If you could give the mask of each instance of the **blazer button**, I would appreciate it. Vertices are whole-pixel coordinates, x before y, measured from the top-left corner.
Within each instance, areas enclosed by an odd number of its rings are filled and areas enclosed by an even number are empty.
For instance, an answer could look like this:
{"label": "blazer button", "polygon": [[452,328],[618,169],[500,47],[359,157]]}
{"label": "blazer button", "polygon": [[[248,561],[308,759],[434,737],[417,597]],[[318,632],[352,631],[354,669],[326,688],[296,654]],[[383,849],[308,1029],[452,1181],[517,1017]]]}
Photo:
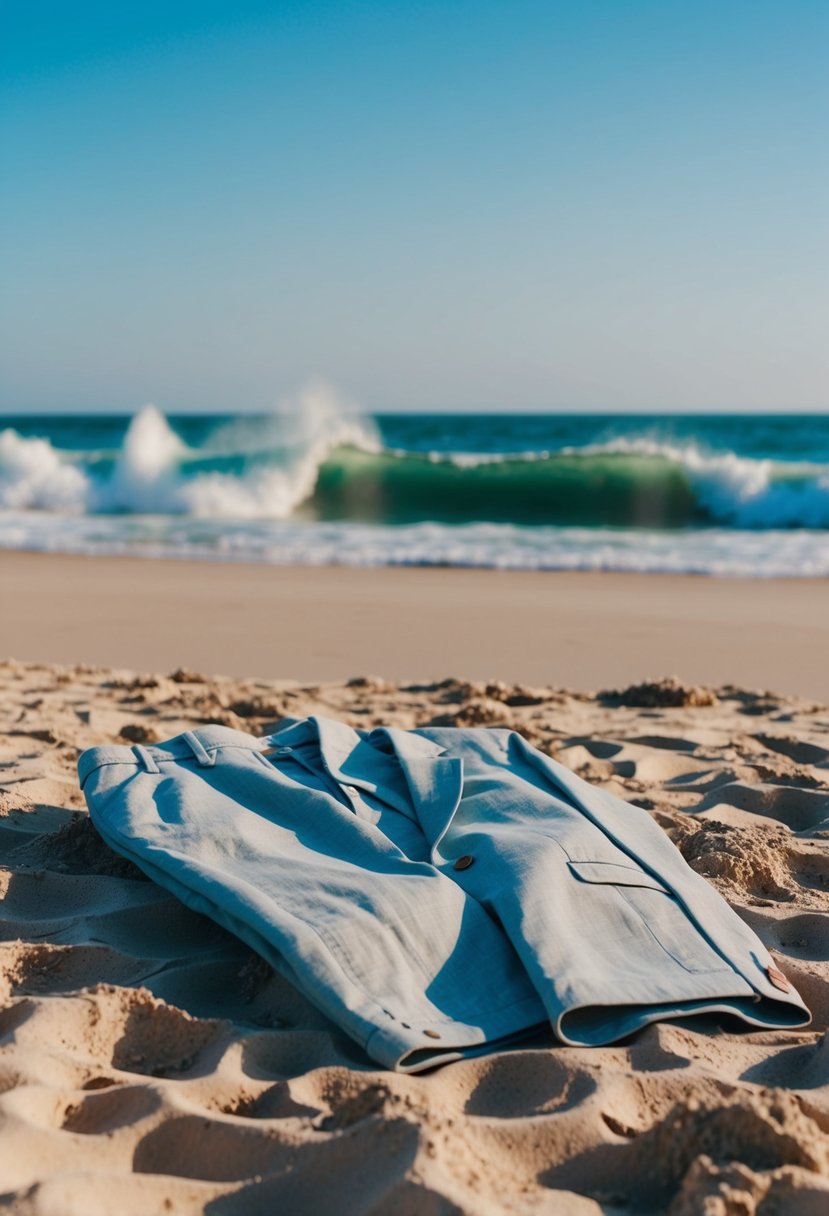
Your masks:
{"label": "blazer button", "polygon": [[455,861],[453,868],[457,871],[463,871],[470,867],[474,861],[474,857],[470,855],[463,855]]}
{"label": "blazer button", "polygon": [[425,1029],[422,1033],[426,1036],[433,1039],[440,1039],[440,1034],[433,1030],[429,1029]]}

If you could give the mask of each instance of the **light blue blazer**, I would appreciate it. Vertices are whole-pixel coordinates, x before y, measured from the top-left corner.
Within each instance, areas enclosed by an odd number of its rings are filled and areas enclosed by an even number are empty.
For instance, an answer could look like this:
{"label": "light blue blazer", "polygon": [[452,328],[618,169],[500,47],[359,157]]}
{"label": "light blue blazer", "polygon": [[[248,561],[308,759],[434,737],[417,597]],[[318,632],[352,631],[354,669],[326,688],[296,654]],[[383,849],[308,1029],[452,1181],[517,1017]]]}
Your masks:
{"label": "light blue blazer", "polygon": [[102,746],[85,751],[78,770],[93,822],[106,841],[193,909],[207,914],[246,941],[384,1066],[411,1072],[500,1046],[545,1022],[565,1044],[594,1045],[615,1041],[651,1021],[711,1011],[727,1012],[758,1028],[807,1025],[809,1012],[754,933],[703,878],[697,875],[646,812],[594,787],[508,730],[439,728],[354,730],[340,722],[317,716],[289,723],[264,740],[217,725],[189,732],[154,747]]}

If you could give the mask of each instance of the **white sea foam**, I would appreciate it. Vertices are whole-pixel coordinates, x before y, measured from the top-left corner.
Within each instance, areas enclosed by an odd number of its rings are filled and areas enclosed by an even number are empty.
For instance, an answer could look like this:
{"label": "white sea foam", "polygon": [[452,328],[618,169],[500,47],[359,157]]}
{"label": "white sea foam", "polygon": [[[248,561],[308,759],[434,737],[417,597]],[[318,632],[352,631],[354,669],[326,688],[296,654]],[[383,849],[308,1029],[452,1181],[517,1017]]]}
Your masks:
{"label": "white sea foam", "polygon": [[193,558],[273,564],[372,566],[399,565],[422,566],[446,565],[514,570],[608,571],[766,577],[829,577],[829,531],[742,531],[726,528],[650,533],[635,529],[565,528],[525,528],[487,524],[448,526],[427,523],[399,527],[286,520],[194,520],[186,517],[166,518],[67,515],[6,511],[0,513],[0,547],[85,554]]}
{"label": "white sea foam", "polygon": [[[549,460],[553,454],[547,450],[501,452],[497,453],[451,452],[430,451],[427,456],[430,462],[440,464],[448,463],[460,469],[472,469],[484,466],[506,463],[533,463]],[[405,452],[394,452],[403,456],[410,454]]]}
{"label": "white sea foam", "polygon": [[171,428],[163,414],[151,403],[134,416],[125,435],[112,478],[99,489],[98,504],[100,509],[120,509],[138,513],[170,513],[183,509],[179,499],[179,465],[188,449]]}
{"label": "white sea foam", "polygon": [[22,437],[14,429],[7,428],[0,432],[0,508],[7,510],[33,509],[54,512],[82,512],[87,508],[90,494],[90,482],[82,470],[63,460],[47,439]]}

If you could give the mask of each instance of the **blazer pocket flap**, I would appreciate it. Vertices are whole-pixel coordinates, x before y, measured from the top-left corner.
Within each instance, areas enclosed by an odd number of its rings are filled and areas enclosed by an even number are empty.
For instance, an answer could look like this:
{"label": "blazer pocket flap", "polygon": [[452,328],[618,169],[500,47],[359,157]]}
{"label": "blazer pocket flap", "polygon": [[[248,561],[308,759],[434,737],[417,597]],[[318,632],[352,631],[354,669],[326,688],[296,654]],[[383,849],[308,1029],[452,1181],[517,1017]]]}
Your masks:
{"label": "blazer pocket flap", "polygon": [[571,871],[582,881],[598,884],[607,884],[621,886],[644,887],[654,889],[666,894],[671,894],[670,890],[656,878],[643,870],[625,864],[602,861],[571,861],[567,862]]}

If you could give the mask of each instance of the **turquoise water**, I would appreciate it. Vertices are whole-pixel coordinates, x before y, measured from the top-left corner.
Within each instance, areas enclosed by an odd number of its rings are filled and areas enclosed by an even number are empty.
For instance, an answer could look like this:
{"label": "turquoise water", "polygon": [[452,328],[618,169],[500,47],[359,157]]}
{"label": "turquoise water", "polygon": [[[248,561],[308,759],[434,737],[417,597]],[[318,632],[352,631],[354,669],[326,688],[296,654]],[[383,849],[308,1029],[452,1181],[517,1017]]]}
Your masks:
{"label": "turquoise water", "polygon": [[0,418],[0,546],[91,553],[139,553],[269,562],[473,565],[531,569],[605,569],[733,574],[825,576],[829,573],[829,416],[475,415],[360,415],[340,409],[330,397],[311,395],[298,410],[266,416],[164,416],[151,405],[132,417],[74,416]]}

